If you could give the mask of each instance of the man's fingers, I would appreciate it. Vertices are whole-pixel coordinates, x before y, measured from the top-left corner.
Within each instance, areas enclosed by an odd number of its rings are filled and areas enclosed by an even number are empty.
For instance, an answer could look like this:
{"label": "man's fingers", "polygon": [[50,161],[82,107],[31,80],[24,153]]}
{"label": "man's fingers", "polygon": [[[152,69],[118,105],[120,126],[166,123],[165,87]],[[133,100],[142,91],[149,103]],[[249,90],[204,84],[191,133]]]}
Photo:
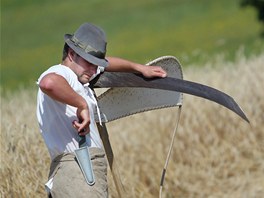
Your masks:
{"label": "man's fingers", "polygon": [[78,130],[79,133],[87,133],[85,134],[89,133],[90,129],[89,128],[89,124],[88,126],[83,124],[82,126],[81,124]]}
{"label": "man's fingers", "polygon": [[161,77],[163,78],[167,76],[167,72],[162,68],[159,66],[146,66],[144,71],[142,73],[145,77],[150,78],[157,77]]}
{"label": "man's fingers", "polygon": [[155,69],[153,71],[158,74],[161,76],[159,77],[166,77],[167,76],[167,72],[160,67],[158,66],[156,66],[152,69]]}
{"label": "man's fingers", "polygon": [[88,124],[83,122],[81,123],[77,122],[79,121],[74,120],[72,123],[74,128],[77,130],[79,135],[85,135],[89,133],[90,132],[89,125],[89,121]]}
{"label": "man's fingers", "polygon": [[79,129],[79,124],[75,119],[72,123],[73,127],[77,130]]}

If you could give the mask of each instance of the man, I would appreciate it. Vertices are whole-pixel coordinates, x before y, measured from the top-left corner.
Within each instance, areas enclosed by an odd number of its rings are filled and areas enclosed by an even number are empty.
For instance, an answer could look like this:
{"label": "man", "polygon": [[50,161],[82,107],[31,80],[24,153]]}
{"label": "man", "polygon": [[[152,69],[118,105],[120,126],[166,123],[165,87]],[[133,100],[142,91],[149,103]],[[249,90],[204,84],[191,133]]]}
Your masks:
{"label": "man", "polygon": [[[50,197],[108,197],[107,182],[107,165],[99,134],[97,130],[94,117],[99,111],[96,100],[92,91],[89,87],[89,82],[102,71],[115,72],[134,72],[143,74],[146,77],[165,77],[166,73],[162,68],[154,66],[150,67],[115,57],[105,57],[106,53],[106,40],[104,31],[98,27],[89,23],[85,23],[79,27],[73,35],[69,34],[65,34],[64,38],[65,42],[63,53],[62,63],[51,67],[40,76],[37,83],[39,86],[37,101],[37,116],[41,133],[50,154],[52,161],[50,169],[49,180],[45,185]],[[91,156],[93,170],[96,180],[95,184],[90,186],[86,183],[82,173],[74,155],[74,151],[79,148],[79,136],[85,136],[87,145]]]}

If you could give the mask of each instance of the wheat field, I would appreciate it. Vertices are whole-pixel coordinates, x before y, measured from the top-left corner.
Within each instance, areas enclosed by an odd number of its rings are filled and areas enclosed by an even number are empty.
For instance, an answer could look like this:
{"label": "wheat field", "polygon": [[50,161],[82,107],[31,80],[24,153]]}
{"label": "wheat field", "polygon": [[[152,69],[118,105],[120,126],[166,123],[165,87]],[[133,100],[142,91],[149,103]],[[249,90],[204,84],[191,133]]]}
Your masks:
{"label": "wheat field", "polygon": [[[245,59],[241,54],[234,63],[230,63],[219,57],[202,68],[194,67],[183,68],[184,79],[202,83],[219,89],[234,97],[243,109],[250,120],[250,125],[227,109],[209,101],[185,94],[180,121],[171,157],[164,182],[163,197],[209,197],[256,198],[264,197],[264,79],[264,54],[259,56]],[[21,90],[14,93],[10,92],[5,97],[1,97],[1,158],[0,187],[1,197],[46,197],[44,185],[47,179],[50,161],[47,150],[39,132],[35,116],[36,94],[36,86],[35,88]],[[146,112],[121,119],[107,124],[111,142],[116,158],[122,180],[127,194],[133,197],[158,197],[160,178],[177,118],[178,107]],[[109,187],[110,197],[118,197],[109,171]]]}

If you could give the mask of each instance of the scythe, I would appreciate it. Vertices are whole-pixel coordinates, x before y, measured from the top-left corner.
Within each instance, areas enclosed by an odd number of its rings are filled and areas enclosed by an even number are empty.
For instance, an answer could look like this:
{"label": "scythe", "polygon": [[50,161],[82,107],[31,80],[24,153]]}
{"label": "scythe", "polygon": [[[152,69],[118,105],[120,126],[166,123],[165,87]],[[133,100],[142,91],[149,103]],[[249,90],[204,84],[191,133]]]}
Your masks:
{"label": "scythe", "polygon": [[[141,75],[129,73],[123,73],[115,72],[113,73],[105,72],[91,82],[92,88],[110,88],[98,97],[98,103],[101,113],[103,125],[97,125],[102,139],[116,186],[120,197],[124,197],[125,195],[124,189],[119,177],[116,165],[114,161],[114,157],[106,128],[105,123],[114,120],[140,112],[168,107],[177,106],[181,107],[183,98],[183,93],[189,94],[207,99],[217,103],[227,108],[235,113],[247,122],[250,122],[243,111],[233,98],[225,93],[211,87],[190,81],[183,80],[183,77],[180,63],[174,56],[163,56],[148,63],[149,66],[154,65],[160,66],[169,73],[167,78],[157,78],[149,79],[145,78]],[[165,173],[163,170],[161,183],[163,183]]]}

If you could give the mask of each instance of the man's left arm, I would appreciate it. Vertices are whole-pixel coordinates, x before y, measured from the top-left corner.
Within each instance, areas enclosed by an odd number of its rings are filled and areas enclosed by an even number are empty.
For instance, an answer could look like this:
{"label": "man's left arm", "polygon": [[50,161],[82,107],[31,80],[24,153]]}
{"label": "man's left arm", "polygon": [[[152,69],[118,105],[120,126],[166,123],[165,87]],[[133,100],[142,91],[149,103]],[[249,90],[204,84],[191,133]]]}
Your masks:
{"label": "man's left arm", "polygon": [[161,67],[157,66],[148,66],[137,63],[131,61],[116,57],[109,57],[105,58],[107,59],[109,63],[108,67],[105,68],[105,71],[112,72],[125,72],[140,73],[144,76],[148,78],[157,77],[161,77],[163,78],[167,76],[167,73]]}

